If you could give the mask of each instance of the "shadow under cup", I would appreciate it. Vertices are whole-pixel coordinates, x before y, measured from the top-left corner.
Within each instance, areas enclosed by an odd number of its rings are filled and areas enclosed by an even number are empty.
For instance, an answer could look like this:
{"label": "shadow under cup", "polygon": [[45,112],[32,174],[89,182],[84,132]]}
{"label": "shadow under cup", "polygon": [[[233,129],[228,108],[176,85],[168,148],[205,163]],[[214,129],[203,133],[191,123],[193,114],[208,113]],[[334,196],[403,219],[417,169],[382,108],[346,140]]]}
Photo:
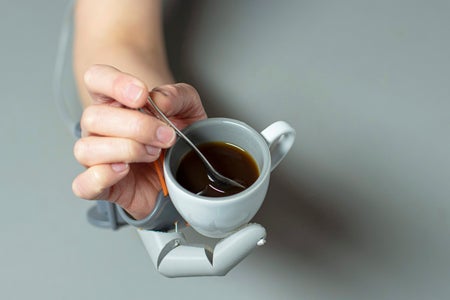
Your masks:
{"label": "shadow under cup", "polygon": [[258,211],[263,201],[267,191],[271,167],[271,158],[267,142],[261,134],[243,122],[224,118],[212,118],[196,122],[182,131],[193,143],[197,145],[209,142],[223,142],[233,144],[245,150],[253,157],[259,168],[259,177],[251,186],[236,194],[223,197],[207,197],[197,195],[187,190],[177,182],[175,175],[184,156],[192,150],[190,146],[181,139],[177,140],[176,144],[167,151],[164,163],[164,173],[171,200],[184,219],[198,232],[206,236],[218,238],[226,236],[239,227],[249,222]]}

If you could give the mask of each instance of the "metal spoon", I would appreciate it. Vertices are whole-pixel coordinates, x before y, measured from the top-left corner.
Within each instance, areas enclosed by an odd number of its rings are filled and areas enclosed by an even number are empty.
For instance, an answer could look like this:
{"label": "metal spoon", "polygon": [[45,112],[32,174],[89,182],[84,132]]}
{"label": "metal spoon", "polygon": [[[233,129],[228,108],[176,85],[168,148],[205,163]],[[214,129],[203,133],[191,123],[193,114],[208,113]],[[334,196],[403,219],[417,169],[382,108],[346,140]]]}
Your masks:
{"label": "metal spoon", "polygon": [[[171,127],[173,128],[177,135],[183,139],[195,152],[199,157],[203,163],[207,171],[208,177],[211,182],[213,186],[215,186],[220,189],[225,189],[228,187],[238,187],[244,189],[245,187],[241,184],[221,174],[216,170],[214,168],[207,159],[191,140],[180,131],[165,115],[158,107],[149,95],[147,99],[148,102],[154,110],[152,113],[157,117],[165,122]],[[141,108],[140,111],[146,113],[149,111],[145,108]]]}

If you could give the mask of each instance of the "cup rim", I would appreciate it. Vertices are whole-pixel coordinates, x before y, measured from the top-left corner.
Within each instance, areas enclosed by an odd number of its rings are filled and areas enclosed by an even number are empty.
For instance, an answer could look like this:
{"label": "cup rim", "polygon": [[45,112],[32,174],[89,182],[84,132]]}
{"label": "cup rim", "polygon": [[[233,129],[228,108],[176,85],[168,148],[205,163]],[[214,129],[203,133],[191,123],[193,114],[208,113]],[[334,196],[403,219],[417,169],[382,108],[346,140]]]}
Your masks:
{"label": "cup rim", "polygon": [[173,150],[174,145],[166,151],[164,162],[164,173],[171,178],[168,179],[176,186],[178,190],[193,198],[199,199],[203,202],[207,201],[212,202],[220,202],[225,199],[228,202],[236,201],[255,190],[257,190],[264,182],[267,177],[270,173],[271,157],[267,142],[261,134],[249,125],[239,120],[229,118],[217,117],[209,118],[198,121],[191,124],[182,130],[183,133],[187,135],[192,131],[202,127],[206,124],[223,122],[227,123],[231,123],[235,126],[240,126],[249,131],[255,136],[255,138],[260,145],[259,149],[261,150],[263,157],[263,163],[262,167],[259,171],[259,175],[256,181],[251,186],[240,192],[232,195],[221,197],[211,197],[198,195],[188,190],[178,183],[173,173],[166,170],[170,170],[169,160]]}

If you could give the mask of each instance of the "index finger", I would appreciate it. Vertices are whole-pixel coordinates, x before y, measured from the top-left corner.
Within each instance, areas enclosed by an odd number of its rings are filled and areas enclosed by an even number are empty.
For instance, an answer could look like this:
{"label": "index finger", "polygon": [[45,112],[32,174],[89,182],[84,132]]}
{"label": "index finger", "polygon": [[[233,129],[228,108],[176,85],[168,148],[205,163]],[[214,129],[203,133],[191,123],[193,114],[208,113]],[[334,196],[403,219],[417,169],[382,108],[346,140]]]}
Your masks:
{"label": "index finger", "polygon": [[138,108],[144,105],[147,95],[148,88],[143,81],[129,74],[123,72],[111,66],[103,65],[92,65],[86,72],[84,76],[84,80],[88,91],[96,104],[111,101],[116,101],[125,106],[132,108]]}

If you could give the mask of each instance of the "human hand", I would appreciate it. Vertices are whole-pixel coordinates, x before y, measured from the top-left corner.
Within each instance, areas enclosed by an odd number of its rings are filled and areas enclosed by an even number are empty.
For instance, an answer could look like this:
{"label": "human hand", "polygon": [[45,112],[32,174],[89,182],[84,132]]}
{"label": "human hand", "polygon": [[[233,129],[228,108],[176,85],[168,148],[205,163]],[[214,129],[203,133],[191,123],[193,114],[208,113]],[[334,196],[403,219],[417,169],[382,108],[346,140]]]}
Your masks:
{"label": "human hand", "polygon": [[[103,65],[94,65],[86,72],[84,79],[86,87],[94,103],[84,110],[81,120],[82,137],[75,143],[74,150],[75,159],[87,169],[74,179],[72,186],[74,194],[81,198],[106,200],[118,204],[136,219],[142,219],[153,210],[157,193],[162,189],[157,174],[150,163],[158,159],[162,149],[166,149],[174,144],[176,136],[174,130],[155,117],[140,112],[136,109],[142,107],[147,104],[148,89],[144,82],[131,75],[122,72],[112,67]],[[157,87],[149,93],[158,106],[171,120],[180,129],[198,120],[206,118],[206,114],[202,105],[197,91],[190,85],[180,83]]]}

